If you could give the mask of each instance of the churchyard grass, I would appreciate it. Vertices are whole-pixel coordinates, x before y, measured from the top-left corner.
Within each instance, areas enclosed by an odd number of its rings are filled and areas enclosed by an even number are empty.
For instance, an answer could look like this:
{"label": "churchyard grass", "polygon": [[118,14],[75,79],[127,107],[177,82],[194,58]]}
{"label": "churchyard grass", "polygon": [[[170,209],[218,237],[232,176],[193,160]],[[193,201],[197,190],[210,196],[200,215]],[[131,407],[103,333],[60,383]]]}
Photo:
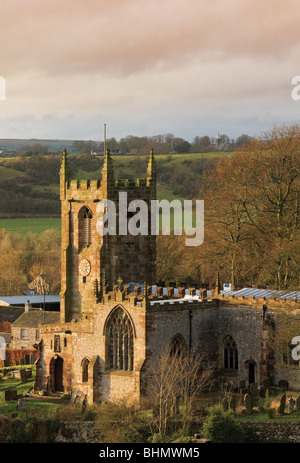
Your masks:
{"label": "churchyard grass", "polygon": [[[17,401],[5,401],[5,390],[13,390],[17,391],[17,394],[26,397],[26,394],[32,390],[34,381],[35,372],[33,368],[33,377],[27,380],[22,382],[19,378],[15,378],[11,375],[1,376],[0,385],[0,415],[4,415],[8,417],[17,412],[18,416],[22,418],[28,416],[31,410],[36,410],[37,413],[43,413],[43,415],[48,417],[55,416],[56,410],[59,405],[55,403],[47,402],[47,400],[30,401],[26,399],[25,411],[17,411]],[[13,367],[11,369],[29,368],[29,365],[25,365]],[[2,374],[3,368],[0,368],[0,375]],[[8,366],[5,370],[9,370]]]}

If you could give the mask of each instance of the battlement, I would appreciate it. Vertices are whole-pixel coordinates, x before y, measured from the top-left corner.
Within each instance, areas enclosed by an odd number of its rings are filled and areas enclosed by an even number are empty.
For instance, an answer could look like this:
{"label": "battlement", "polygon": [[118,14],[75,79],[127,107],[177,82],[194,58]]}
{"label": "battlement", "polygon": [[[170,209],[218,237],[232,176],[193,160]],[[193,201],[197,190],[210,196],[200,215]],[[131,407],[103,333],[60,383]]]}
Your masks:
{"label": "battlement", "polygon": [[156,196],[156,169],[153,154],[153,150],[151,150],[147,167],[146,178],[130,179],[116,179],[114,173],[113,162],[110,155],[109,150],[106,150],[104,161],[101,173],[101,179],[92,180],[88,179],[79,180],[75,179],[70,179],[67,158],[66,150],[64,150],[63,155],[60,172],[60,196],[61,200],[85,200],[92,199],[96,200],[103,199],[109,199],[115,196],[119,191],[125,191],[133,197],[140,198],[146,197],[148,198]]}
{"label": "battlement", "polygon": [[[90,190],[95,191],[101,189],[101,179],[95,180],[86,179],[80,180],[73,179],[66,182],[66,190]],[[115,180],[115,184],[114,185],[117,190],[124,189],[126,190],[132,188],[149,188],[149,184],[148,186],[146,179],[139,179],[139,178],[135,180],[127,179],[119,179]]]}
{"label": "battlement", "polygon": [[295,298],[292,299],[271,297],[259,297],[239,295],[240,296],[228,295],[218,295],[217,298],[220,304],[229,306],[244,305],[255,308],[262,308],[263,305],[266,305],[268,309],[276,310],[277,309],[289,311],[299,310],[300,306],[300,300]]}

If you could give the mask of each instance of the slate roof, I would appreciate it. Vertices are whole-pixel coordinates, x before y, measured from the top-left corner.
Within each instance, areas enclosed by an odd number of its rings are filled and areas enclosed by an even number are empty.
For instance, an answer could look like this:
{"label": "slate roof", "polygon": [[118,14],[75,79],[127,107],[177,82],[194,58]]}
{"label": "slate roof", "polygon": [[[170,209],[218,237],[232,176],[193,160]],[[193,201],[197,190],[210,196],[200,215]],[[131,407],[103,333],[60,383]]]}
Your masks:
{"label": "slate roof", "polygon": [[17,318],[21,316],[21,315],[24,311],[24,307],[20,307],[0,306],[0,323],[2,322],[9,321],[10,323],[14,322]]}
{"label": "slate roof", "polygon": [[38,325],[43,323],[48,324],[55,324],[60,322],[60,313],[56,311],[46,311],[36,310],[32,310],[28,312],[25,312],[16,320],[12,323],[12,327],[38,328]]}

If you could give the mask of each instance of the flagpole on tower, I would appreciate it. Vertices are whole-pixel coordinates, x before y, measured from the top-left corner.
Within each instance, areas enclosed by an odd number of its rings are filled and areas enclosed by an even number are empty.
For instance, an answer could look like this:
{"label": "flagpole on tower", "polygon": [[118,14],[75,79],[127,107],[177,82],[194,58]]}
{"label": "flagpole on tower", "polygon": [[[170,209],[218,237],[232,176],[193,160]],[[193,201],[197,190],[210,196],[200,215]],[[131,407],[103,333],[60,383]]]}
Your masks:
{"label": "flagpole on tower", "polygon": [[104,154],[105,156],[106,148],[106,124],[104,124]]}

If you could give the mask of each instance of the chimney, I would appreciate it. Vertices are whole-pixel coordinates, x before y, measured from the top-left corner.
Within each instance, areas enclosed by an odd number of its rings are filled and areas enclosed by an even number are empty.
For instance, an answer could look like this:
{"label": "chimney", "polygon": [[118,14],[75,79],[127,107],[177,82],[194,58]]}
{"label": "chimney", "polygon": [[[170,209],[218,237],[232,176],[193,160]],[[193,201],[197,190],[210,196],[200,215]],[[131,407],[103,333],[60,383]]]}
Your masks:
{"label": "chimney", "polygon": [[25,312],[28,312],[32,310],[32,306],[29,300],[27,300],[27,302],[25,304]]}

